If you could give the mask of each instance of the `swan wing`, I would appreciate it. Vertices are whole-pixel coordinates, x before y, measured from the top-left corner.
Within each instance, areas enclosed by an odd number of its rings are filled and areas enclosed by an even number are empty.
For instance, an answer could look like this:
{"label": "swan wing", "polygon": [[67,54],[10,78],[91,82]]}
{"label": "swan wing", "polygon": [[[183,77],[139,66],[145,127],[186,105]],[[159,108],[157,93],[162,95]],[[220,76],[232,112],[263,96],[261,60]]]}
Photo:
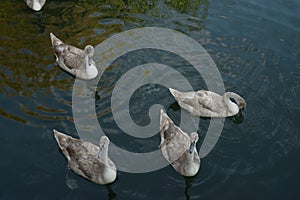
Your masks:
{"label": "swan wing", "polygon": [[50,37],[52,46],[54,50],[55,54],[57,58],[56,60],[57,62],[60,66],[61,67],[69,72],[71,72],[66,68],[73,69],[79,69],[79,68],[84,61],[84,51],[76,47],[66,44],[63,42],[52,33],[50,33]]}
{"label": "swan wing", "polygon": [[75,169],[78,170],[80,175],[89,179],[95,182],[97,181],[97,179],[98,175],[102,173],[104,165],[98,161],[98,160],[96,156],[97,155],[85,154],[77,160],[77,166],[79,166]]}
{"label": "swan wing", "polygon": [[78,52],[76,52],[80,50],[75,50],[78,48],[69,45],[65,45],[62,47],[63,49],[62,53],[58,54],[58,57],[62,59],[65,65],[70,69],[79,69],[83,62],[84,62],[84,58],[82,53],[78,54]]}
{"label": "swan wing", "polygon": [[218,117],[220,113],[224,109],[223,102],[223,97],[211,91],[210,91],[201,90],[196,92],[197,96],[197,101],[199,105],[199,110],[200,116],[211,117]]}
{"label": "swan wing", "polygon": [[[68,163],[70,168],[75,172],[83,177],[95,182],[97,182],[97,177],[102,173],[103,165],[97,158],[97,153],[95,153],[97,148],[95,148],[96,146],[92,144],[87,142],[82,142],[80,141],[69,146],[68,145],[67,150],[71,158],[71,159]],[[87,150],[90,149],[91,151]]]}
{"label": "swan wing", "polygon": [[171,163],[178,159],[186,150],[189,146],[189,137],[187,133],[183,132],[180,128],[176,126],[172,120],[162,111],[161,112],[161,124],[160,128],[161,140],[160,148],[161,148],[163,154],[167,161]]}

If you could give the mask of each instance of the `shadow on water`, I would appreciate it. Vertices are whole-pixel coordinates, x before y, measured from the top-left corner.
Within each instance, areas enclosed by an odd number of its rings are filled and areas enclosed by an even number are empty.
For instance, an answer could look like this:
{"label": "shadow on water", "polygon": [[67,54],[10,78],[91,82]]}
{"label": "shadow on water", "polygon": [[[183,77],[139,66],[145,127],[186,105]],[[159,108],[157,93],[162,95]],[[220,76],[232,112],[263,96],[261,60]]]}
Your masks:
{"label": "shadow on water", "polygon": [[113,200],[117,198],[117,194],[114,192],[111,184],[107,185],[106,184],[106,188],[108,192],[108,198],[109,200]]}
{"label": "shadow on water", "polygon": [[81,189],[83,188],[85,184],[92,185],[92,188],[98,188],[97,190],[105,191],[107,194],[107,198],[110,200],[116,199],[117,198],[117,194],[114,190],[113,188],[118,178],[112,183],[104,185],[99,185],[92,182],[80,176],[79,176],[74,172],[68,168],[66,168],[65,171],[65,183],[66,185],[69,189],[68,198],[72,199],[79,193],[81,193]]}
{"label": "shadow on water", "polygon": [[189,177],[184,177],[185,181],[185,189],[184,193],[186,197],[186,200],[190,200],[190,190],[192,186],[193,178]]}
{"label": "shadow on water", "polygon": [[237,124],[241,124],[244,120],[245,117],[243,116],[245,115],[244,111],[241,111],[241,109],[237,115],[231,117],[233,121]]}

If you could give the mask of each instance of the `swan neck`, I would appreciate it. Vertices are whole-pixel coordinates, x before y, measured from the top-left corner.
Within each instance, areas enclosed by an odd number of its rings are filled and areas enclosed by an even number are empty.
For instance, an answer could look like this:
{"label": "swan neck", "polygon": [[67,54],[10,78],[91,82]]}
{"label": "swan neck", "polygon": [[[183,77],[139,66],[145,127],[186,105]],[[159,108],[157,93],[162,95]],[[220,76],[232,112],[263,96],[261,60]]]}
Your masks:
{"label": "swan neck", "polygon": [[188,151],[187,155],[188,153],[187,158],[187,163],[188,165],[192,165],[194,158],[194,150],[192,154],[191,155]]}
{"label": "swan neck", "polygon": [[98,72],[94,62],[87,54],[85,57],[85,70],[88,77],[93,78],[97,76]]}
{"label": "swan neck", "polygon": [[226,92],[223,97],[224,102],[228,108],[230,112],[235,113],[233,114],[237,114],[239,111],[239,107],[236,105],[238,104],[236,104],[229,99],[232,98],[236,100],[237,102],[238,100],[237,95],[234,93],[230,92]]}
{"label": "swan neck", "polygon": [[101,161],[99,162],[102,162],[106,167],[108,163],[108,150],[105,146],[103,149],[103,153],[99,160]]}

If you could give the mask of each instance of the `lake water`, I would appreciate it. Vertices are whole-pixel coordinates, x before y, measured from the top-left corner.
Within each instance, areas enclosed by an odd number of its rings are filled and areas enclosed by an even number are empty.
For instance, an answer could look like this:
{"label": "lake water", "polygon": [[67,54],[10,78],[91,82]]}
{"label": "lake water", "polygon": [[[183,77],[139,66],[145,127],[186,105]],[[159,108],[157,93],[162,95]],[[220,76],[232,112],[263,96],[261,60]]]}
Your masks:
{"label": "lake water", "polygon": [[[300,80],[300,2],[296,0],[275,0],[207,1],[203,0],[183,1],[177,0],[135,1],[94,1],[90,0],[72,1],[49,0],[41,11],[35,12],[26,7],[25,2],[20,0],[1,0],[0,43],[0,74],[1,78],[0,95],[0,119],[1,137],[0,144],[1,166],[0,199],[173,199],[299,199],[300,157],[300,125],[299,121],[300,107],[299,84]],[[50,31],[66,42],[82,48],[89,43],[95,46],[110,37],[123,31],[146,26],[167,28],[179,31],[199,42],[210,54],[221,74],[226,90],[235,92],[246,98],[247,106],[243,118],[226,118],[222,134],[212,151],[203,159],[199,173],[195,177],[185,178],[179,175],[169,166],[156,171],[145,173],[128,173],[120,171],[115,182],[107,186],[97,185],[82,178],[68,169],[67,164],[54,139],[52,132],[54,128],[76,137],[76,131],[72,111],[72,93],[74,78],[60,70],[56,64],[49,37]],[[166,52],[149,49],[130,53],[117,60],[105,71],[97,87],[96,110],[98,120],[104,131],[117,146],[135,152],[146,152],[158,149],[159,133],[149,139],[139,139],[131,137],[119,129],[112,116],[110,101],[114,87],[122,75],[135,66],[149,62],[161,62],[180,71],[190,83],[194,90],[206,89],[206,85],[199,74],[186,61]],[[148,113],[150,105],[161,103],[177,124],[180,120],[180,109],[165,87],[149,83],[137,89],[130,100],[131,119],[140,126],[146,126],[150,121]],[[211,119],[200,118],[198,150],[201,145]]]}

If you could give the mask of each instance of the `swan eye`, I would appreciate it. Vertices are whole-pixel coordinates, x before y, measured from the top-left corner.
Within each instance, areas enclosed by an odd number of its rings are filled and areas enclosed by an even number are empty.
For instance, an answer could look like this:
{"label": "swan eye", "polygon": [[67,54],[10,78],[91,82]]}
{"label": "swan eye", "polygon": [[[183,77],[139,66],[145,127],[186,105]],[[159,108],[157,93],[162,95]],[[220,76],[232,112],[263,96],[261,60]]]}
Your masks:
{"label": "swan eye", "polygon": [[230,100],[236,104],[237,104],[237,102],[234,98],[230,98]]}
{"label": "swan eye", "polygon": [[189,152],[191,155],[194,151],[195,143],[195,141],[193,141],[190,146],[189,148]]}

